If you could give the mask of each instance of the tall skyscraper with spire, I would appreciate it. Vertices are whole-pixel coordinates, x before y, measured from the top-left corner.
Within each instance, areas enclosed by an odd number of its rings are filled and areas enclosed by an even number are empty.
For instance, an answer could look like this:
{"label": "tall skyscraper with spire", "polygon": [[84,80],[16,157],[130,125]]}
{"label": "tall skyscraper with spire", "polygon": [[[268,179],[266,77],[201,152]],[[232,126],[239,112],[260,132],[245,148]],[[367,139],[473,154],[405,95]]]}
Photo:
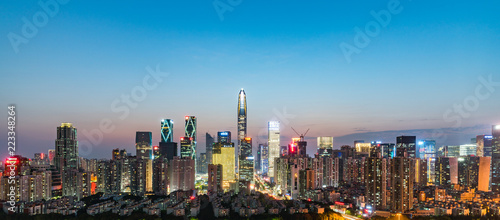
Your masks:
{"label": "tall skyscraper with spire", "polygon": [[[241,146],[241,142],[246,136],[247,138],[247,112],[246,95],[243,89],[244,88],[242,88],[239,93],[238,102],[238,131],[237,135],[238,139],[238,148]],[[239,149],[236,151],[239,152]]]}

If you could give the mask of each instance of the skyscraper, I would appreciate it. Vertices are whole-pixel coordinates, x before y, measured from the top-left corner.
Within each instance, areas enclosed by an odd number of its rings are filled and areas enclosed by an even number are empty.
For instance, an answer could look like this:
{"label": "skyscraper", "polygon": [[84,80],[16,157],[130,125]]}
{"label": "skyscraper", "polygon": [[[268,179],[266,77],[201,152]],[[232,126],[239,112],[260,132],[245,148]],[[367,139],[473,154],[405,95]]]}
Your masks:
{"label": "skyscraper", "polygon": [[399,136],[398,138],[397,136],[396,151],[396,156],[398,156],[402,157],[404,154],[404,152],[407,152],[407,156],[410,158],[415,158],[416,156],[416,137],[414,136]]}
{"label": "skyscraper", "polygon": [[[217,142],[220,143],[230,143],[231,141],[231,132],[229,131],[221,131],[217,132]],[[240,139],[239,143],[241,141]]]}
{"label": "skyscraper", "polygon": [[208,167],[208,186],[207,191],[208,195],[216,194],[223,191],[222,184],[223,186],[223,169],[221,164],[209,164]]}
{"label": "skyscraper", "polygon": [[249,188],[250,184],[253,180],[253,176],[254,170],[253,171],[254,162],[254,158],[252,152],[252,138],[248,137],[247,137],[242,140],[241,141],[241,145],[239,157],[239,176],[240,186],[249,193]]}
{"label": "skyscraper", "polygon": [[237,112],[238,122],[237,126],[238,130],[238,146],[240,146],[242,140],[246,137],[247,137],[247,112],[246,95],[243,89],[244,88],[242,88],[239,93],[238,98],[238,107]]}
{"label": "skyscraper", "polygon": [[267,144],[259,144],[259,148],[261,153],[261,172],[263,176],[268,176],[269,166],[269,153]]}
{"label": "skyscraper", "polygon": [[206,147],[207,161],[207,165],[210,164],[212,164],[212,150],[214,142],[214,139],[207,131],[206,136]]}
{"label": "skyscraper", "polygon": [[173,125],[174,123],[172,119],[162,119],[161,122],[161,142],[173,142]]}
{"label": "skyscraper", "polygon": [[170,177],[170,193],[179,190],[184,190],[182,191],[191,190],[195,190],[195,161],[190,158],[186,158],[174,157],[170,162],[168,168],[169,173]]}
{"label": "skyscraper", "polygon": [[136,154],[138,159],[151,159],[152,157],[152,133],[148,131],[149,132],[143,132],[140,131],[136,132]]}
{"label": "skyscraper", "polygon": [[387,173],[388,167],[387,158],[383,158],[380,156],[369,156],[365,161],[365,194],[367,198],[367,203],[371,205],[373,209],[386,209],[387,201]]}
{"label": "skyscraper", "polygon": [[317,137],[317,143],[318,147],[317,151],[318,155],[322,156],[323,157],[332,155],[333,147],[333,137]]}
{"label": "skyscraper", "polygon": [[56,168],[62,175],[65,171],[74,169],[74,170],[78,169],[79,159],[78,151],[77,132],[77,128],[73,127],[71,123],[62,123],[60,127],[57,127],[57,138],[55,141],[55,162]]}
{"label": "skyscraper", "polygon": [[476,138],[476,143],[477,149],[476,147],[477,153],[476,151],[476,156],[483,157],[491,157],[492,155],[492,135],[477,135]]}
{"label": "skyscraper", "polygon": [[236,183],[235,160],[235,150],[234,143],[215,143],[213,146],[213,154],[212,152],[213,160],[213,164],[217,165],[218,164],[222,165],[223,173],[222,171],[223,181],[223,186],[224,190],[229,190],[232,185]]}
{"label": "skyscraper", "polygon": [[417,146],[418,158],[425,159],[427,162],[427,182],[432,183],[435,181],[435,163],[437,155],[436,150],[436,142],[433,140],[420,140],[422,141],[418,141]]}
{"label": "skyscraper", "polygon": [[177,156],[177,143],[173,141],[173,124],[174,124],[173,120],[169,119],[162,119],[161,122],[161,129],[160,131],[161,135],[161,139],[159,143],[159,157],[164,157],[168,159],[168,160],[172,160],[174,156]]}
{"label": "skyscraper", "polygon": [[268,124],[268,142],[269,158],[268,156],[269,162],[268,160],[269,165],[268,176],[270,177],[274,177],[275,165],[274,167],[275,159],[279,158],[280,152],[280,123],[277,121],[269,121]]}
{"label": "skyscraper", "polygon": [[194,142],[194,139],[189,137],[181,137],[180,140],[180,146],[181,144],[180,151],[180,157],[183,158],[190,158],[194,160],[195,160],[196,156],[196,153],[194,147],[195,146],[193,142]]}
{"label": "skyscraper", "polygon": [[496,193],[500,192],[500,125],[494,125],[492,128],[492,146],[491,167],[491,190]]}
{"label": "skyscraper", "polygon": [[[185,116],[185,137],[187,137],[190,139],[191,143],[191,152],[192,156],[191,157],[195,162],[195,167],[196,165],[196,159],[197,139],[197,131],[196,133],[197,127],[197,120],[195,116]],[[182,145],[181,147],[181,158],[182,156]]]}
{"label": "skyscraper", "polygon": [[404,213],[408,211],[413,208],[413,185],[415,176],[414,171],[414,163],[412,162],[412,158],[402,157],[396,157],[391,160],[391,184],[392,188],[391,199],[391,211],[395,212]]}

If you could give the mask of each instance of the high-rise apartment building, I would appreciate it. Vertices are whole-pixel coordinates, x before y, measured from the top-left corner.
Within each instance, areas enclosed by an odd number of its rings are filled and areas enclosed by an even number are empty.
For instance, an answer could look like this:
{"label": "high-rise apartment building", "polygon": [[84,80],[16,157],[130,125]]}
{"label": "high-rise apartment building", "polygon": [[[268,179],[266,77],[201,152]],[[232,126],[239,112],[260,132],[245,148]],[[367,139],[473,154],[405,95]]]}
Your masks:
{"label": "high-rise apartment building", "polygon": [[136,132],[136,155],[138,158],[145,159],[151,159],[153,155],[152,152],[152,133],[148,131],[140,131]]}
{"label": "high-rise apartment building", "polygon": [[270,177],[274,177],[274,167],[275,159],[280,157],[280,123],[277,121],[271,121],[269,122],[268,123],[268,141],[269,159],[268,176]]}

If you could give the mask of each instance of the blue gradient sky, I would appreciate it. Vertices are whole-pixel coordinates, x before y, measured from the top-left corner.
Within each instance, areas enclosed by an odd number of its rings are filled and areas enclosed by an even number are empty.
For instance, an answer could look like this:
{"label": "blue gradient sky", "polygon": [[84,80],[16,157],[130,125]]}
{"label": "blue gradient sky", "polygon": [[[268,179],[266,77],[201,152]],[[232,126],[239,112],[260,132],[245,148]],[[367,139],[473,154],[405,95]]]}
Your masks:
{"label": "blue gradient sky", "polygon": [[[355,26],[363,29],[367,23],[374,20],[369,11],[386,10],[388,1],[350,1],[342,3],[319,1],[300,2],[280,1],[244,1],[220,20],[211,1],[132,2],[108,3],[97,1],[72,1],[60,7],[59,12],[15,53],[7,36],[10,32],[21,34],[23,16],[30,20],[41,8],[36,1],[22,2],[9,0],[0,2],[0,100],[3,107],[11,103],[17,104],[18,116],[17,137],[18,153],[28,156],[54,148],[57,127],[62,122],[71,122],[78,128],[80,141],[87,139],[81,132],[98,128],[100,120],[109,118],[117,128],[103,137],[103,141],[90,150],[87,157],[111,157],[111,148],[124,148],[135,154],[134,146],[135,130],[153,131],[153,142],[159,142],[160,118],[172,118],[176,122],[174,134],[176,140],[183,134],[183,115],[197,115],[200,152],[204,152],[204,133],[225,130],[236,131],[237,96],[240,88],[244,88],[247,94],[249,135],[257,142],[264,142],[266,122],[276,116],[275,111],[294,115],[282,129],[282,145],[286,144],[293,135],[290,126],[302,131],[310,128],[309,136],[336,136],[335,147],[360,139],[393,142],[398,134],[415,135],[419,138],[432,138],[432,129],[451,128],[454,124],[443,119],[443,113],[473,94],[479,84],[478,77],[492,75],[493,81],[500,81],[500,18],[498,2],[448,1],[400,1],[402,12],[393,16],[389,24],[358,54],[354,54],[349,64],[338,46],[343,42],[353,44]],[[447,137],[437,144],[461,144],[477,134],[491,133],[491,124],[500,124],[500,86],[488,98],[479,102],[479,106],[455,129],[445,129]],[[171,74],[155,89],[122,121],[119,113],[111,111],[111,103],[123,94],[129,94],[147,74],[146,66],[156,67]],[[6,126],[0,126],[0,142],[6,143]],[[315,153],[316,141],[310,138],[308,153]],[[0,124],[7,124],[5,116],[0,118]],[[7,150],[0,155],[7,156]]]}

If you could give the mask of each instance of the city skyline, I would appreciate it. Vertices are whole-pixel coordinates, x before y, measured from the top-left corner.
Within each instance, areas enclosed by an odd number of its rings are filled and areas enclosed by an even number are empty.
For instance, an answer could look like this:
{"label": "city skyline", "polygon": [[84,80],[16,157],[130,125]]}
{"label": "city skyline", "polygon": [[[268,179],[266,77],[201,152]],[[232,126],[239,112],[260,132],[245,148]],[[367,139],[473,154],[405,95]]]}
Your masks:
{"label": "city skyline", "polygon": [[[53,147],[53,128],[64,122],[70,122],[80,129],[79,141],[89,141],[83,132],[98,129],[102,119],[109,119],[116,128],[89,150],[79,149],[90,157],[109,155],[110,150],[119,147],[133,153],[135,131],[152,131],[154,145],[160,141],[158,122],[164,118],[172,118],[177,124],[174,128],[174,141],[178,142],[183,128],[180,124],[185,115],[195,115],[198,119],[198,146],[204,146],[204,139],[199,136],[205,132],[230,131],[237,137],[234,109],[237,90],[243,87],[248,95],[248,136],[253,138],[254,146],[267,140],[261,132],[274,117],[282,123],[282,146],[296,134],[289,127],[310,128],[307,145],[316,146],[315,137],[334,136],[334,148],[352,143],[352,139],[372,140],[379,136],[385,142],[396,142],[391,138],[402,134],[431,139],[433,129],[456,127],[454,121],[446,120],[442,116],[456,104],[463,104],[481,83],[480,77],[500,82],[498,61],[500,45],[496,43],[500,25],[494,3],[440,3],[400,1],[402,12],[393,15],[389,24],[380,31],[360,53],[353,54],[349,63],[339,47],[342,42],[353,44],[357,27],[363,28],[370,22],[376,20],[371,13],[387,9],[387,2],[342,3],[316,2],[306,5],[281,1],[266,4],[264,8],[257,2],[246,2],[225,13],[222,22],[210,1],[195,7],[185,2],[152,4],[117,9],[110,14],[113,3],[92,2],[71,2],[59,6],[59,10],[38,33],[15,51],[7,35],[13,33],[22,35],[23,17],[29,18],[42,9],[38,3],[2,3],[5,15],[0,27],[4,37],[0,44],[0,57],[3,61],[0,77],[0,99],[4,105],[16,104],[19,112],[17,141],[19,154],[30,155]],[[491,90],[483,88],[482,92],[492,92],[466,117],[460,117],[461,123],[457,130],[445,129],[447,140],[436,144],[461,144],[472,136],[488,133],[490,124],[500,124],[496,110],[500,105],[500,97],[496,86]],[[156,85],[125,117],[122,111],[113,111],[112,104],[141,85],[144,78],[157,70],[168,73]],[[277,116],[288,114],[288,124]],[[6,141],[6,135],[1,135],[0,141]],[[0,132],[5,133],[6,127],[0,127]],[[315,151],[309,146],[309,154]],[[300,91],[292,86],[301,86]],[[127,106],[120,102],[119,107]]]}

